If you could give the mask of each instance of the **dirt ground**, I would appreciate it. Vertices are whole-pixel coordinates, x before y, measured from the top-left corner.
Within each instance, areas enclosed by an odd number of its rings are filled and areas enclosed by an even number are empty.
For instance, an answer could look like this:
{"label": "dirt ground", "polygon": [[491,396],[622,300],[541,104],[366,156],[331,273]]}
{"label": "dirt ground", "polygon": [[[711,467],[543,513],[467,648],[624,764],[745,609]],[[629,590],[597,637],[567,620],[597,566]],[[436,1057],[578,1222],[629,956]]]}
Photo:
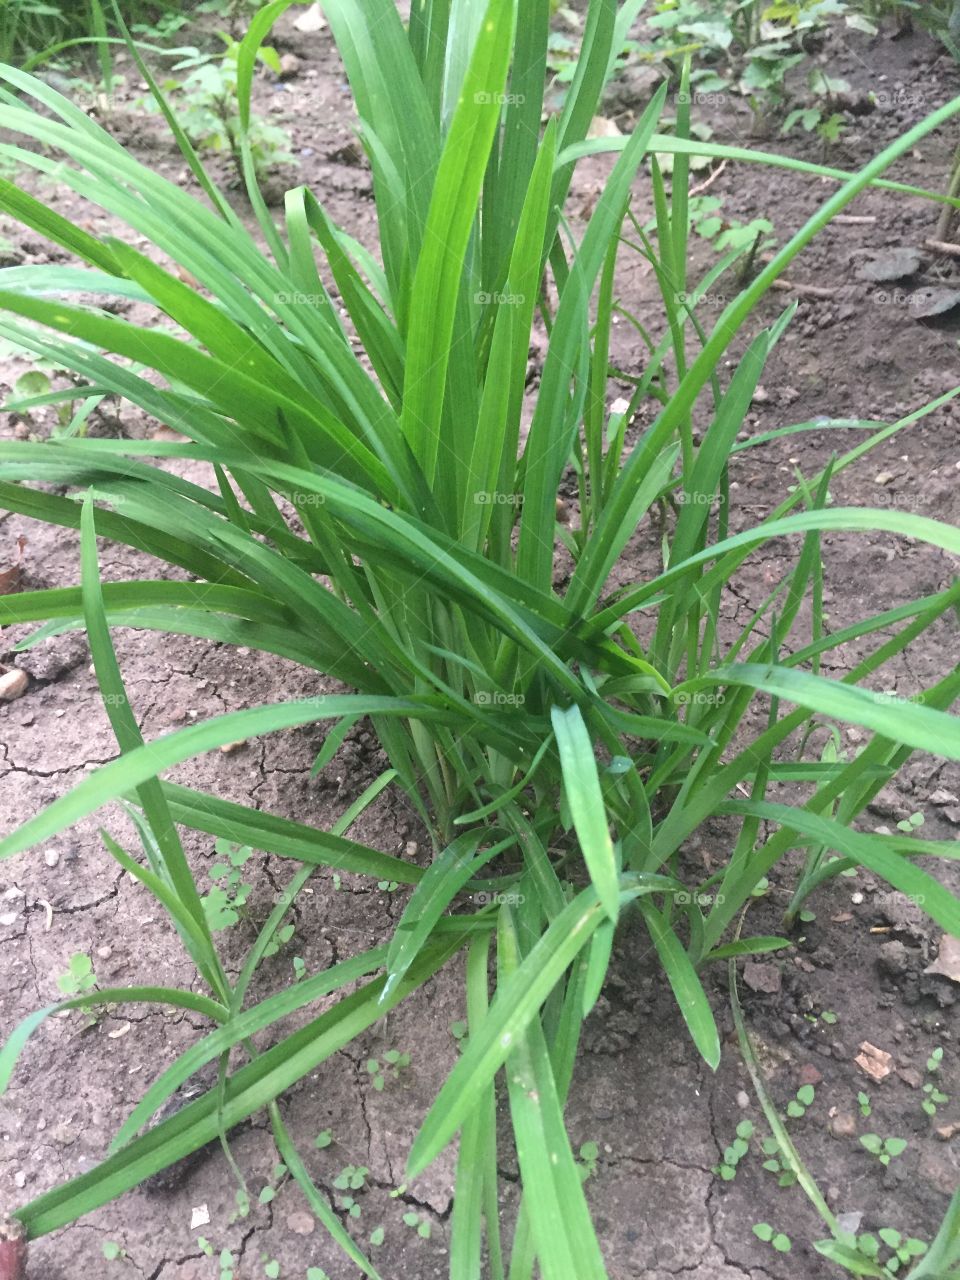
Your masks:
{"label": "dirt ground", "polygon": [[[803,1083],[815,1083],[815,1100],[790,1131],[831,1206],[859,1231],[890,1227],[930,1241],[960,1178],[960,1064],[955,982],[923,972],[937,956],[940,932],[913,906],[863,872],[823,889],[785,958],[750,970],[741,995],[773,1099],[783,1109]],[[567,1113],[574,1144],[597,1142],[600,1155],[587,1187],[612,1280],[664,1280],[685,1272],[710,1280],[812,1280],[840,1274],[812,1249],[827,1233],[798,1187],[782,1188],[754,1153],[728,1182],[713,1172],[742,1119],[767,1132],[735,1045],[722,965],[706,976],[726,1045],[715,1077],[699,1063],[637,921],[623,924],[607,990],[588,1022]],[[960,261],[923,252],[920,272],[901,286],[880,286],[860,273],[874,254],[932,236],[936,212],[924,201],[871,191],[847,212],[873,220],[832,225],[791,268],[790,280],[834,292],[800,297],[797,314],[773,356],[744,429],[751,434],[824,416],[894,420],[960,382],[955,324],[918,322],[903,290],[956,282]],[[454,1150],[398,1195],[406,1154],[428,1103],[457,1057],[451,1025],[463,1016],[458,972],[449,971],[284,1098],[283,1111],[317,1181],[335,1200],[334,1180],[346,1165],[368,1169],[359,1219],[344,1217],[363,1247],[379,1226],[384,1242],[371,1253],[385,1280],[445,1275]],[[272,1276],[346,1279],[357,1274],[310,1214],[295,1183],[275,1179],[276,1153],[264,1118],[239,1131],[231,1145],[255,1201],[249,1217],[237,1218],[233,1175],[219,1150],[179,1172],[168,1189],[142,1189],[31,1246],[30,1280],[73,1280],[79,1274],[165,1280],[218,1280],[221,1250],[231,1251],[235,1280]],[[145,981],[189,987],[193,971],[153,902],[104,852],[100,827],[128,839],[124,816],[114,809],[0,868],[1,1029],[58,998],[57,979],[74,953],[88,953],[101,986]],[[94,1165],[149,1082],[205,1029],[199,1016],[130,1007],[90,1021],[77,1014],[47,1021],[34,1036],[0,1105],[0,1210],[8,1210]],[[8,831],[116,753],[82,638],[63,635],[21,655],[12,648],[29,628],[0,630],[0,661],[30,673],[26,695],[0,707],[0,830]],[[131,699],[147,738],[210,714],[335,687],[281,660],[193,639],[120,631],[114,636]],[[276,43],[303,63],[287,83],[262,78],[258,109],[291,131],[300,173],[352,235],[373,240],[369,173],[353,145],[350,101],[328,32],[306,38],[282,24]],[[238,751],[199,758],[172,775],[215,794],[327,828],[386,763],[368,730],[355,731],[318,778],[308,776],[323,730],[309,727],[251,741]],[[958,70],[930,40],[849,34],[822,51],[832,71],[879,98],[873,113],[856,118],[829,162],[853,167],[960,89]],[[960,517],[960,411],[953,402],[894,438],[832,486],[837,504],[895,505],[952,523]],[[300,901],[294,940],[262,966],[257,995],[289,982],[293,954],[312,972],[388,937],[405,893],[319,872]],[[833,628],[949,585],[957,569],[948,556],[905,537],[827,536],[829,622]],[[816,431],[740,453],[733,470],[733,521],[751,523],[782,499],[797,467],[810,476],[860,434]],[[769,217],[782,244],[833,187],[810,177],[730,163],[711,185],[729,218]],[[960,832],[960,770],[933,755],[915,758],[863,817],[867,828],[924,813],[924,835],[955,840]],[[75,535],[0,513],[0,569],[26,538],[21,589],[72,584],[80,577]],[[958,656],[956,625],[943,619],[892,665],[879,686],[908,695],[944,673]],[[253,888],[244,920],[223,935],[226,962],[238,963],[294,867],[281,859],[257,854],[243,870]],[[388,790],[350,834],[388,852],[421,858],[426,836],[403,797]],[[791,547],[776,542],[749,560],[727,600],[729,622],[743,621],[790,565]],[[767,145],[821,160],[816,140],[751,138],[747,107],[729,96],[702,108],[720,141]],[[120,109],[107,122],[153,167],[176,178],[185,166],[154,123]],[[956,136],[932,135],[895,170],[899,179],[937,188],[944,183]],[[656,316],[656,285],[638,258],[625,254],[619,290],[626,308]],[[657,531],[645,520],[616,571],[618,580],[641,578],[657,566]],[[588,215],[610,162],[597,158],[581,165],[570,200],[575,221]],[[753,911],[754,932],[775,932],[791,887],[784,871]],[[135,552],[103,545],[102,573],[111,580],[158,572]],[[921,1109],[928,1056],[939,1045],[944,1053],[937,1086],[950,1098],[931,1121]],[[0,226],[17,262],[53,261],[49,246],[10,224]],[[729,834],[720,826],[699,831],[686,854],[707,869],[722,856]],[[411,1054],[409,1065],[377,1091],[365,1063],[392,1048]],[[626,374],[642,367],[637,335],[622,320],[615,330],[614,360]],[[907,1138],[906,1150],[885,1168],[857,1140],[864,1133]],[[891,1073],[878,1084],[854,1063],[864,1040],[891,1054]],[[111,221],[61,191],[54,207],[100,231]],[[156,428],[128,407],[96,428],[146,435]],[[203,888],[214,857],[212,840],[193,834],[188,843]],[[26,424],[6,416],[1,434],[47,433],[52,419],[42,411]],[[752,1232],[758,1222],[790,1235],[792,1250],[779,1253]],[[516,1168],[501,1151],[505,1220],[515,1204]],[[854,647],[828,656],[824,673],[838,676],[858,660]],[[0,366],[3,394],[27,364],[7,355]],[[769,323],[794,295],[772,293],[759,318]],[[649,179],[637,181],[637,214],[650,216]],[[616,118],[624,128],[637,105],[619,94]],[[960,890],[960,876],[941,865],[936,872]],[[868,1092],[873,1114],[863,1117],[856,1096]],[[697,250],[701,270],[713,259],[706,243]],[[132,80],[119,102],[141,97]],[[107,1261],[105,1241],[124,1251]]]}

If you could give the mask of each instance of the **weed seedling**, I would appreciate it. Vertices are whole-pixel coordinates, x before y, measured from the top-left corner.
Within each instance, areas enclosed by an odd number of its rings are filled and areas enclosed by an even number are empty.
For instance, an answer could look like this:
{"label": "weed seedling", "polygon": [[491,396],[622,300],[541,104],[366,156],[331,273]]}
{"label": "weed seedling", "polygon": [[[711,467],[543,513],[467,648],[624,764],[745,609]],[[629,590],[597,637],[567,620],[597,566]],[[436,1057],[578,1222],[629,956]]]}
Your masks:
{"label": "weed seedling", "polygon": [[384,1052],[382,1063],[379,1059],[371,1058],[367,1060],[366,1069],[371,1076],[374,1089],[381,1093],[384,1089],[387,1077],[392,1074],[393,1079],[398,1079],[401,1071],[410,1066],[411,1058],[409,1053],[391,1049]]}
{"label": "weed seedling", "polygon": [[[337,1190],[345,1192],[354,1191],[362,1191],[365,1187],[366,1179],[369,1169],[365,1167],[346,1166],[334,1180],[333,1185]],[[359,1218],[361,1213],[361,1207],[354,1197],[348,1194],[337,1196],[338,1205],[353,1218]]]}
{"label": "weed seedling", "polygon": [[868,1093],[861,1091],[857,1093],[857,1101],[861,1116],[866,1119],[871,1115],[872,1109],[870,1097]]}
{"label": "weed seedling", "polygon": [[936,1115],[937,1107],[949,1102],[949,1096],[936,1087],[935,1079],[943,1058],[943,1047],[937,1047],[931,1054],[926,1063],[927,1074],[935,1078],[926,1080],[923,1086],[924,1097],[921,1105],[924,1112],[931,1117]]}
{"label": "weed seedling", "polygon": [[68,970],[57,977],[57,984],[61,992],[68,997],[78,996],[92,990],[96,985],[96,978],[90,956],[84,953],[75,953],[68,962]]}
{"label": "weed seedling", "polygon": [[239,922],[241,912],[253,887],[243,880],[241,869],[252,855],[252,848],[234,844],[221,838],[215,842],[215,852],[224,860],[213,862],[208,875],[216,884],[201,900],[211,930],[220,931],[230,928]]}
{"label": "weed seedling", "polygon": [[742,1158],[749,1152],[749,1139],[753,1136],[754,1130],[753,1123],[747,1119],[737,1125],[735,1139],[724,1151],[722,1162],[713,1168],[713,1172],[725,1181],[731,1181],[735,1177],[737,1166]]}
{"label": "weed seedling", "polygon": [[807,1084],[799,1088],[794,1099],[787,1104],[786,1115],[790,1118],[800,1118],[805,1115],[807,1108],[813,1104],[815,1096],[815,1089],[813,1085]]}
{"label": "weed seedling", "polygon": [[786,1158],[777,1139],[770,1136],[761,1143],[761,1149],[766,1158],[761,1167],[777,1175],[779,1187],[787,1187],[797,1183],[797,1174]]}
{"label": "weed seedling", "polygon": [[579,1169],[581,1181],[585,1181],[597,1173],[599,1150],[598,1144],[592,1140],[581,1144],[579,1151]]}
{"label": "weed seedling", "polygon": [[127,1258],[126,1251],[116,1241],[103,1241],[102,1248],[103,1258],[108,1261],[121,1261]]}
{"label": "weed seedling", "polygon": [[774,1249],[782,1253],[788,1253],[792,1247],[792,1243],[789,1237],[781,1232],[775,1232],[773,1227],[766,1223],[758,1223],[753,1226],[752,1231],[761,1241],[771,1244]]}
{"label": "weed seedling", "polygon": [[431,1235],[431,1225],[428,1219],[419,1215],[411,1211],[409,1211],[403,1214],[403,1222],[408,1228],[415,1229],[419,1237],[425,1239],[429,1239]]}
{"label": "weed seedling", "polygon": [[891,1159],[899,1157],[907,1147],[907,1140],[896,1137],[891,1137],[884,1139],[875,1134],[867,1134],[860,1137],[859,1141],[864,1148],[878,1159],[882,1165],[886,1166],[890,1164]]}

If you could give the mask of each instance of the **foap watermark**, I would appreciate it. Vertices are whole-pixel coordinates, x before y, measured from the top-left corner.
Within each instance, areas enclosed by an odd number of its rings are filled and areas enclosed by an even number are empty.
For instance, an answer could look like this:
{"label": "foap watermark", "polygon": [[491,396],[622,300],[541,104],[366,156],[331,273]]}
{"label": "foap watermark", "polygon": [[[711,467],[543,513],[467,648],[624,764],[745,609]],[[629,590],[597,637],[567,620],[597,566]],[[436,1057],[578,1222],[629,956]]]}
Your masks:
{"label": "foap watermark", "polygon": [[488,91],[480,91],[474,94],[474,102],[479,105],[486,105],[495,104],[501,106],[525,105],[526,95],[504,92],[493,93]]}
{"label": "foap watermark", "polygon": [[913,88],[895,88],[872,91],[870,96],[877,107],[884,109],[896,107],[911,107],[922,108],[926,102],[926,95],[920,90]]}
{"label": "foap watermark", "polygon": [[305,507],[312,507],[324,505],[326,500],[324,494],[314,493],[298,493],[291,496],[290,500],[293,506],[298,508]]}
{"label": "foap watermark", "polygon": [[725,899],[723,894],[712,894],[696,891],[679,891],[674,896],[674,902],[679,905],[696,905],[702,907],[708,907],[714,904],[722,905]]}
{"label": "foap watermark", "polygon": [[873,900],[874,905],[878,907],[902,908],[911,904],[918,907],[923,907],[925,900],[925,894],[906,894],[899,891],[883,891],[875,894]]}
{"label": "foap watermark", "polygon": [[722,308],[726,306],[729,300],[727,295],[721,293],[701,292],[688,292],[682,291],[675,294],[675,300],[678,305],[684,305],[688,307],[705,307]]}
{"label": "foap watermark", "polygon": [[678,104],[710,106],[723,106],[731,96],[726,93],[718,91],[707,91],[693,90],[688,92],[678,92],[675,99]]}
{"label": "foap watermark", "polygon": [[508,693],[495,690],[493,691],[480,691],[474,694],[474,703],[479,706],[502,706],[519,707],[525,704],[525,695],[516,693]]}
{"label": "foap watermark", "polygon": [[525,301],[525,295],[511,292],[490,292],[481,290],[474,293],[474,302],[478,305],[516,306],[523,305]]}
{"label": "foap watermark", "polygon": [[321,293],[294,291],[284,291],[274,294],[274,301],[279,305],[296,304],[318,305],[326,301],[325,295]]}
{"label": "foap watermark", "polygon": [[502,905],[517,906],[524,903],[525,895],[513,892],[495,892],[479,891],[472,895],[473,901],[480,905]]}
{"label": "foap watermark", "polygon": [[726,500],[723,494],[717,494],[706,491],[697,491],[690,493],[682,490],[675,494],[675,501],[680,505],[698,505],[711,506],[715,504],[721,504]]}
{"label": "foap watermark", "polygon": [[685,691],[681,690],[674,695],[676,703],[680,705],[710,706],[721,705],[726,701],[724,692],[705,690]]}
{"label": "foap watermark", "polygon": [[509,506],[520,507],[523,502],[523,494],[497,491],[476,491],[473,496],[473,500],[476,505]]}

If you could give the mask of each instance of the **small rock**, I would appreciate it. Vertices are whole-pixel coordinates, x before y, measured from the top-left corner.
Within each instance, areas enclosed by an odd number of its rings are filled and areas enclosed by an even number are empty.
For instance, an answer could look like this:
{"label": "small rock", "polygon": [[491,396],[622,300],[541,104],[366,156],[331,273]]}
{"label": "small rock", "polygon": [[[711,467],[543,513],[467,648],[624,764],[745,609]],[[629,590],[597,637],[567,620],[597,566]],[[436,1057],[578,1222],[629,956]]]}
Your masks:
{"label": "small rock", "polygon": [[882,471],[874,477],[874,483],[882,486],[889,485],[895,477],[895,473],[888,471]]}
{"label": "small rock", "polygon": [[207,1204],[203,1204],[192,1208],[190,1231],[201,1228],[210,1224],[211,1218]]}
{"label": "small rock", "polygon": [[953,1123],[935,1127],[935,1132],[940,1140],[944,1141],[948,1141],[958,1134],[960,1134],[960,1123]]}
{"label": "small rock", "polygon": [[953,825],[960,826],[960,806],[951,806],[943,809],[943,816]]}
{"label": "small rock", "polygon": [[920,1074],[916,1069],[909,1067],[897,1068],[897,1076],[912,1089],[919,1089],[922,1084],[922,1078]]}
{"label": "small rock", "polygon": [[246,740],[239,740],[233,742],[222,744],[219,749],[222,754],[230,754],[235,753],[247,745]]}
{"label": "small rock", "polygon": [[838,1113],[829,1122],[829,1130],[835,1137],[846,1138],[855,1136],[857,1132],[857,1123],[855,1117],[848,1113]]}
{"label": "small rock", "polygon": [[960,939],[949,935],[944,935],[940,940],[938,958],[925,969],[923,973],[948,977],[952,982],[960,983]]}
{"label": "small rock", "polygon": [[96,953],[99,958],[105,960],[110,959],[113,953],[112,947],[109,945],[102,945],[96,949]]}
{"label": "small rock", "polygon": [[27,1176],[24,1171],[20,1170],[14,1174],[14,1182],[18,1189],[22,1189],[26,1186]]}
{"label": "small rock", "polygon": [[298,1211],[290,1214],[286,1219],[286,1225],[289,1230],[295,1234],[304,1236],[312,1234],[315,1229],[315,1221],[313,1217],[305,1211]]}
{"label": "small rock", "polygon": [[864,894],[858,891],[851,895],[851,903],[855,905],[861,905],[864,901]]}
{"label": "small rock", "polygon": [[295,78],[300,73],[302,66],[301,59],[294,53],[284,53],[280,59],[280,64],[279,78],[282,80],[287,80]]}
{"label": "small rock", "polygon": [[902,976],[908,972],[909,966],[909,954],[904,944],[899,941],[889,941],[882,944],[879,949],[878,966],[882,972],[892,977]]}
{"label": "small rock", "polygon": [[819,1070],[811,1063],[801,1065],[798,1077],[800,1085],[811,1085],[815,1086],[822,1082],[823,1077]]}
{"label": "small rock", "polygon": [[960,798],[951,792],[943,788],[939,788],[930,795],[929,799],[930,803],[940,807],[948,805],[956,805],[960,804]]}
{"label": "small rock", "polygon": [[326,28],[327,23],[322,13],[320,3],[314,3],[302,14],[296,20],[293,25],[296,30],[302,33],[313,34]]}
{"label": "small rock", "polygon": [[8,927],[14,924],[17,920],[19,916],[19,912],[7,912],[0,914],[0,926]]}
{"label": "small rock", "polygon": [[915,274],[920,266],[920,255],[916,249],[908,247],[900,247],[882,251],[870,261],[864,264],[858,273],[860,278],[876,282],[889,282],[901,280]]}
{"label": "small rock", "polygon": [[745,1090],[739,1090],[736,1095],[736,1102],[738,1107],[742,1110],[748,1109],[750,1105],[750,1100],[749,1096]]}
{"label": "small rock", "polygon": [[406,842],[404,849],[404,856],[409,857],[415,857],[418,852],[418,841],[411,840]]}
{"label": "small rock", "polygon": [[44,851],[44,861],[46,866],[50,868],[55,868],[58,864],[60,860],[60,853],[55,847]]}
{"label": "small rock", "polygon": [[759,993],[776,994],[781,990],[782,980],[781,972],[776,965],[759,963],[754,961],[749,961],[745,964],[743,977],[745,984],[752,990]]}
{"label": "small rock", "polygon": [[29,683],[29,677],[25,671],[18,669],[11,669],[0,676],[0,701],[12,701],[18,699],[25,693]]}

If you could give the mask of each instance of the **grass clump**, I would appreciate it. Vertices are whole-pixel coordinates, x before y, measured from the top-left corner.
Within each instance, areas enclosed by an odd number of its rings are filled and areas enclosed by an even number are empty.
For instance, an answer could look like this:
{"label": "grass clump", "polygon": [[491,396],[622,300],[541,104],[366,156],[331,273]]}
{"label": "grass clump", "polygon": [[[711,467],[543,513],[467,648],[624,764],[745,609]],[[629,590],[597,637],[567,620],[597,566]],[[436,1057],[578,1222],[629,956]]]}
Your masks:
{"label": "grass clump", "polygon": [[[828,506],[830,481],[909,422],[797,423],[777,433],[859,429],[858,443],[801,482],[755,527],[733,519],[728,471],[748,404],[793,311],[762,328],[754,313],[772,283],[824,225],[960,106],[944,106],[852,176],[774,157],[736,155],[836,178],[836,192],[758,273],[739,273],[750,245],[731,245],[700,282],[688,281],[689,155],[732,153],[690,136],[687,70],[672,134],[658,132],[663,86],[629,138],[587,139],[624,23],[611,0],[590,3],[579,60],[561,109],[541,130],[550,5],[491,0],[481,22],[444,22],[444,4],[416,5],[407,29],[391,0],[328,0],[323,6],[355,96],[378,212],[379,252],[361,246],[305,187],[289,191],[279,226],[261,198],[248,132],[253,68],[283,0],[259,11],[236,55],[237,151],[265,250],[241,222],[171,116],[202,195],[195,198],[146,168],[50,87],[11,67],[2,69],[5,129],[39,148],[16,156],[43,173],[58,153],[57,179],[146,237],[169,270],[120,239],[94,236],[10,182],[0,183],[0,206],[84,264],[0,272],[0,333],[174,428],[185,441],[64,440],[0,444],[0,502],[82,535],[79,585],[3,598],[2,621],[45,623],[32,639],[84,626],[120,755],[6,837],[0,856],[19,854],[110,802],[124,803],[140,844],[134,853],[105,835],[111,854],[164,907],[204,989],[118,988],[79,993],[59,1008],[140,1001],[191,1009],[211,1028],[149,1087],[101,1165],[22,1206],[17,1214],[33,1238],[75,1220],[267,1107],[279,1155],[318,1218],[366,1276],[378,1274],[315,1185],[276,1105],[282,1094],[375,1024],[461,952],[466,955],[467,1034],[409,1154],[412,1180],[460,1133],[449,1267],[458,1280],[481,1274],[575,1280],[607,1274],[583,1190],[582,1170],[562,1120],[582,1024],[602,989],[618,924],[629,912],[647,932],[698,1054],[716,1068],[721,1040],[701,975],[709,962],[783,949],[782,936],[741,937],[736,922],[790,849],[807,855],[793,910],[826,879],[860,864],[921,902],[943,928],[960,933],[960,904],[916,858],[947,851],[914,833],[863,834],[856,817],[916,748],[960,759],[955,669],[899,705],[867,688],[873,676],[960,601],[957,585],[829,633],[822,623],[822,534],[837,530],[908,535],[958,554],[958,531],[914,513]],[[353,689],[227,713],[144,743],[112,645],[111,628],[122,626],[205,637],[287,658]],[[391,765],[327,832],[163,780],[168,769],[223,744],[320,721],[329,727],[319,769],[363,716],[372,722]],[[393,938],[250,1003],[250,981],[317,866],[411,889]],[[180,827],[286,860],[288,883],[233,979],[212,935],[241,905],[242,865],[229,855],[214,919],[182,848]],[[609,408],[609,349],[619,254],[626,246],[649,260],[663,300],[663,338],[649,335],[629,403]],[[431,833],[426,867],[346,838],[356,816],[386,785],[401,787]],[[719,618],[725,586],[755,549],[790,538],[795,562],[745,626],[731,637]],[[495,1080],[503,1067],[524,1195],[508,1257],[498,1210]],[[576,160],[610,151],[609,178],[579,241],[562,220]],[[662,565],[649,580],[614,586],[611,571],[648,513],[662,513]],[[101,582],[97,537],[136,547],[177,571],[172,578]],[[721,818],[731,836],[710,876],[686,866],[683,846],[703,824]],[[219,1059],[218,1085],[148,1131],[154,1111],[193,1073]],[[539,319],[550,337],[528,435],[521,435],[529,338]],[[867,743],[849,760],[812,750],[811,739],[838,720],[868,730]],[[153,324],[121,319],[69,295],[131,297],[153,310]],[[865,657],[840,681],[821,674],[823,655],[862,639]],[[23,1043],[46,1009],[14,1032],[0,1057],[0,1084],[9,1078]],[[213,488],[180,480],[170,459],[210,463]],[[558,523],[557,494],[567,474],[578,489],[573,523]],[[645,230],[631,208],[636,189],[652,195],[656,222]],[[695,301],[730,288],[708,333]],[[277,1024],[323,1000],[324,1009],[290,1033]],[[649,427],[632,425],[646,399],[657,409]],[[274,1046],[259,1054],[252,1037],[274,1027]],[[669,192],[657,155],[673,156]],[[783,788],[801,783],[804,799],[788,803]]]}

